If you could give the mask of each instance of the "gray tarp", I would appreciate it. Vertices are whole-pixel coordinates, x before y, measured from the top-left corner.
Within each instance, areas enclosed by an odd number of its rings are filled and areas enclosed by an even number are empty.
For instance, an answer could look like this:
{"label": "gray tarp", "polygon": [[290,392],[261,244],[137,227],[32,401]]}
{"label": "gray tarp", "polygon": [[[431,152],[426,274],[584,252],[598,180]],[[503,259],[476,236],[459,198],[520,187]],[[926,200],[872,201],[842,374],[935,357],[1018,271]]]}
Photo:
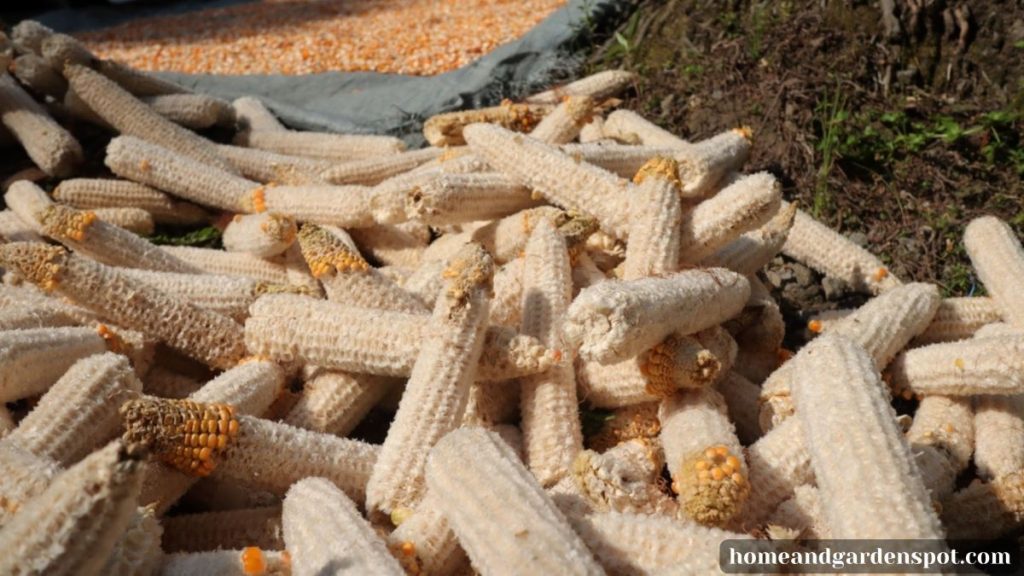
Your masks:
{"label": "gray tarp", "polygon": [[[298,129],[354,133],[386,133],[404,137],[410,145],[422,144],[421,125],[425,118],[440,112],[493,105],[505,98],[517,98],[565,80],[575,73],[582,61],[581,50],[596,38],[608,34],[634,8],[635,0],[570,0],[567,6],[557,11],[518,40],[501,46],[478,60],[460,69],[436,76],[426,77],[361,72],[347,73],[324,73],[300,76],[254,75],[250,76],[163,74],[168,78],[197,91],[232,99],[245,95],[258,97],[288,125]],[[110,25],[126,19],[125,7],[52,12],[39,18],[43,23],[62,31],[73,32]],[[174,4],[170,11],[233,4],[239,0],[218,2],[186,2]],[[168,8],[144,7],[146,14],[167,13]]]}

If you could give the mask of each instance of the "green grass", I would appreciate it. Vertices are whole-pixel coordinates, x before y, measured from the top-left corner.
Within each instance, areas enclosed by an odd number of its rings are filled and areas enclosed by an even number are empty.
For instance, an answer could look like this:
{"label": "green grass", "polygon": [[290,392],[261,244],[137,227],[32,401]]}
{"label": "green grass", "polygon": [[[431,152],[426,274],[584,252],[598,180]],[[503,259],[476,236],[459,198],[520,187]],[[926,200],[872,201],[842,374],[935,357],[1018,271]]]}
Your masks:
{"label": "green grass", "polygon": [[198,247],[217,248],[221,248],[221,233],[219,229],[215,227],[210,226],[201,229],[184,232],[174,230],[170,231],[163,231],[150,237],[149,240],[155,244],[160,245],[185,246]]}
{"label": "green grass", "polygon": [[843,132],[843,126],[850,114],[846,107],[846,98],[838,87],[831,96],[826,93],[825,97],[816,108],[821,134],[816,147],[821,157],[811,209],[814,216],[820,218],[824,216],[830,208],[832,203],[831,194],[828,183],[829,177],[834,167]]}

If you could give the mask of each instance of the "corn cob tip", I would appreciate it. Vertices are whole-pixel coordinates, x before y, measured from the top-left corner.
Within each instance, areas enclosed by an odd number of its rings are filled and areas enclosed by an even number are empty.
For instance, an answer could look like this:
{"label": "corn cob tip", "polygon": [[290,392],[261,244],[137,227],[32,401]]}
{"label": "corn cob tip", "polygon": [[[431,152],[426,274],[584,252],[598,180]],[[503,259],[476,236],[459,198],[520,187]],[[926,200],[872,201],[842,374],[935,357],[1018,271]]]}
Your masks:
{"label": "corn cob tip", "polygon": [[290,243],[294,241],[296,237],[297,231],[295,220],[288,216],[280,214],[271,214],[265,221],[260,224],[260,228],[269,237],[277,241],[285,243]]}
{"label": "corn cob tip", "polygon": [[750,487],[745,468],[740,458],[730,452],[726,446],[721,445],[708,448],[685,459],[680,469],[682,473],[672,482],[672,491],[679,495],[679,501],[682,508],[695,521],[709,525],[720,525],[729,520],[737,513],[749,494]]}
{"label": "corn cob tip", "polygon": [[265,187],[261,185],[252,190],[250,198],[251,211],[257,213],[261,213],[266,211]]}
{"label": "corn cob tip", "polygon": [[103,323],[98,323],[96,329],[97,333],[106,343],[108,349],[112,352],[120,354],[126,354],[131,349],[120,336],[108,326]]}
{"label": "corn cob tip", "polygon": [[677,188],[682,188],[682,184],[679,178],[679,164],[677,160],[667,157],[655,157],[648,161],[638,170],[633,179],[634,184],[640,184],[649,178],[653,177],[665,180],[671,183]]}
{"label": "corn cob tip", "polygon": [[52,291],[59,283],[62,268],[66,260],[68,253],[63,247],[50,245],[40,242],[14,242],[0,245],[0,266],[6,269],[15,271],[29,281],[37,285],[45,291]]}
{"label": "corn cob tip", "polygon": [[320,278],[337,273],[343,273],[352,271],[361,272],[368,270],[370,266],[363,257],[355,250],[323,228],[310,224],[304,224],[298,232],[298,239],[301,251],[314,277]]}
{"label": "corn cob tip", "polygon": [[205,404],[187,400],[172,400],[143,398],[129,401],[122,405],[120,411],[124,424],[123,441],[130,445],[138,444],[147,448],[159,460],[186,474],[194,476],[208,476],[216,466],[216,458],[223,454],[238,432],[238,423],[232,406],[225,404]]}
{"label": "corn cob tip", "polygon": [[593,119],[597,103],[592,97],[584,95],[568,96],[564,99],[568,114],[577,127],[581,127],[589,122]]}
{"label": "corn cob tip", "polygon": [[60,238],[67,238],[77,242],[84,240],[90,228],[96,220],[95,212],[78,210],[59,204],[49,206],[40,214],[39,218],[46,234]]}
{"label": "corn cob tip", "polygon": [[[672,376],[678,367],[676,360],[676,349],[683,344],[674,337],[670,336],[650,350],[641,364],[641,370],[647,380],[646,391],[652,395],[662,398],[667,398],[679,390],[678,380]],[[715,381],[722,368],[721,361],[710,351],[705,349],[697,352],[690,368],[687,380],[693,383],[708,385]]]}
{"label": "corn cob tip", "polygon": [[564,214],[564,220],[560,218],[557,226],[559,233],[565,238],[568,249],[572,249],[581,245],[593,234],[599,229],[599,223],[597,219],[589,215],[574,211],[571,211]]}
{"label": "corn cob tip", "polygon": [[741,127],[734,128],[733,131],[741,136],[746,140],[751,141],[753,137],[753,129],[749,126],[739,126]]}
{"label": "corn cob tip", "polygon": [[469,243],[461,249],[443,271],[443,277],[449,281],[447,295],[452,298],[460,301],[466,299],[475,288],[482,286],[489,286],[493,277],[493,259],[479,243]]}

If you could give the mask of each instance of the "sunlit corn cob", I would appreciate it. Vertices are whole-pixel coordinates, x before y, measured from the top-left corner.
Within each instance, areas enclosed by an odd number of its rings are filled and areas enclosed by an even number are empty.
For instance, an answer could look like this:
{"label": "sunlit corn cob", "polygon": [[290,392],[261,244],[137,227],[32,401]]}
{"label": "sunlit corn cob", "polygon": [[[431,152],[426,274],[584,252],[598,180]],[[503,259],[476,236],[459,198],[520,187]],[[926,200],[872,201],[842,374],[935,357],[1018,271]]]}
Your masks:
{"label": "sunlit corn cob", "polygon": [[[250,309],[250,316],[246,323],[246,339],[250,352],[286,362],[300,360],[308,364],[345,371],[392,376],[408,376],[423,344],[428,315],[351,307],[294,295],[277,294],[261,297]],[[487,332],[477,378],[488,380],[507,379],[540,372],[552,366],[559,352],[545,347],[536,339],[502,327],[491,327]]]}
{"label": "sunlit corn cob", "polygon": [[623,280],[632,280],[644,277],[671,273],[678,270],[682,230],[683,211],[679,194],[678,167],[676,162],[668,158],[658,157],[644,164],[637,173],[634,181],[637,185],[631,207],[632,221],[622,275]]}
{"label": "sunlit corn cob", "polygon": [[576,139],[581,129],[593,116],[597,102],[588,96],[569,96],[548,113],[530,132],[530,136],[544,142],[551,144],[565,144]]}
{"label": "sunlit corn cob", "polygon": [[69,64],[64,67],[63,73],[68,80],[71,88],[95,112],[122,134],[143,139],[200,163],[234,174],[234,168],[219,155],[213,143],[166,119],[113,81],[99,73],[80,65]]}
{"label": "sunlit corn cob", "polygon": [[50,66],[42,57],[29,53],[17,56],[10,66],[9,70],[20,82],[38,94],[52,97],[58,101],[63,98],[68,86],[66,81],[59,71]]}
{"label": "sunlit corn cob", "polygon": [[940,396],[929,396],[921,400],[914,415],[912,424],[906,435],[925,485],[934,500],[944,499],[952,492],[958,475],[969,464],[975,443],[983,441],[975,429],[976,416],[972,413],[970,398],[959,399]]}
{"label": "sunlit corn cob", "polygon": [[580,130],[578,139],[581,144],[587,144],[601,141],[606,139],[604,132],[604,128],[605,118],[599,115],[594,115]]}
{"label": "sunlit corn cob", "polygon": [[156,573],[160,576],[288,576],[292,574],[290,554],[286,551],[263,550],[257,547],[247,547],[239,550],[224,550],[189,553],[177,553],[165,555]]}
{"label": "sunlit corn cob", "polygon": [[194,130],[200,130],[219,124],[226,124],[233,118],[233,111],[227,102],[207,95],[182,93],[149,96],[140,99],[154,111],[165,118],[181,126]]}
{"label": "sunlit corn cob", "polygon": [[607,363],[626,359],[654,346],[671,333],[690,334],[720,323],[739,312],[750,294],[749,282],[745,278],[727,270],[714,268],[683,271],[670,276],[618,282],[603,282],[582,290],[569,308],[563,332],[569,342],[580,344],[580,354],[585,358]]}
{"label": "sunlit corn cob", "polygon": [[226,317],[196,307],[180,298],[164,293],[125,275],[115,268],[105,266],[59,248],[33,243],[15,243],[0,246],[0,262],[7,268],[16,270],[27,279],[47,290],[55,291],[121,325],[161,340],[170,346],[212,366],[222,368],[231,366],[243,356],[245,351],[242,327]]}
{"label": "sunlit corn cob", "polygon": [[263,549],[280,550],[284,548],[281,532],[281,506],[270,506],[269,507],[251,508],[183,514],[162,518],[163,532],[162,546],[166,552],[199,552],[209,550],[243,548],[247,546],[255,546]]}
{"label": "sunlit corn cob", "polygon": [[0,77],[0,122],[20,143],[34,163],[47,174],[54,177],[65,177],[70,175],[83,160],[83,154],[80,144],[71,134],[51,118],[45,109],[19,87],[16,81],[4,72]]}
{"label": "sunlit corn cob", "polygon": [[444,435],[459,426],[466,403],[469,387],[474,380],[483,349],[488,309],[488,295],[493,274],[493,261],[479,245],[471,244],[466,246],[448,266],[443,274],[446,279],[444,291],[438,298],[427,327],[432,337],[421,346],[400,404],[367,487],[367,509],[372,513],[390,513],[398,507],[412,507],[421,499],[424,490],[423,477],[428,451]]}
{"label": "sunlit corn cob", "polygon": [[378,209],[377,200],[369,188],[358,186],[342,186],[312,185],[310,186],[273,186],[263,187],[253,192],[251,203],[255,212],[269,211],[287,215],[298,221],[338,226],[343,228],[373,226],[377,221],[376,210]]}
{"label": "sunlit corn cob", "polygon": [[41,494],[63,470],[58,462],[38,456],[19,446],[9,442],[0,442],[0,526],[6,524],[25,502]]}
{"label": "sunlit corn cob", "polygon": [[975,482],[962,490],[955,493],[942,502],[941,517],[948,536],[951,540],[964,539],[995,539],[1024,525],[1024,470],[1019,470],[989,482]]}
{"label": "sunlit corn cob", "polygon": [[166,398],[178,399],[185,398],[199,389],[202,385],[201,381],[188,375],[180,373],[168,368],[158,365],[150,369],[143,381],[143,390],[146,394]]}
{"label": "sunlit corn cob", "polygon": [[723,525],[740,511],[751,490],[747,467],[744,461],[742,448],[728,419],[724,401],[718,392],[709,389],[699,391],[679,393],[662,401],[659,413],[662,428],[660,437],[669,469],[673,479],[672,490],[677,494],[681,511],[697,522],[708,525]]}
{"label": "sunlit corn cob", "polygon": [[701,266],[724,267],[745,275],[755,275],[780,252],[787,238],[795,218],[796,208],[795,204],[791,204],[781,209],[767,222],[757,229],[743,234],[700,261]]}
{"label": "sunlit corn cob", "polygon": [[603,130],[604,136],[630,144],[640,144],[646,146],[653,146],[675,148],[684,147],[688,145],[687,141],[659,127],[635,112],[629,110],[621,109],[615,111],[608,115]]}
{"label": "sunlit corn cob", "polygon": [[964,243],[973,265],[985,287],[1001,311],[1006,321],[1012,324],[1024,327],[1024,296],[1019,288],[1024,282],[1024,251],[1021,241],[1007,223],[993,216],[986,216],[972,220],[965,230]]}
{"label": "sunlit corn cob", "polygon": [[153,233],[155,225],[152,215],[144,210],[137,208],[123,207],[125,208],[98,208],[90,211],[100,220],[128,231],[141,236],[148,236]]}
{"label": "sunlit corn cob", "polygon": [[396,384],[395,380],[384,377],[327,370],[319,370],[313,376],[305,381],[301,398],[284,419],[284,423],[301,428],[332,434],[343,437],[347,436],[359,423],[363,418],[389,391]]}
{"label": "sunlit corn cob", "polygon": [[640,367],[647,381],[647,391],[658,397],[666,397],[680,389],[697,389],[706,387],[721,379],[731,369],[737,354],[737,344],[727,332],[718,326],[713,326],[689,336],[671,335],[640,357]]}
{"label": "sunlit corn cob", "polygon": [[645,440],[637,439],[622,443],[601,454],[588,450],[580,452],[573,463],[572,475],[581,494],[595,510],[669,515],[674,516],[677,511],[676,503],[657,486],[664,460],[655,444]]}
{"label": "sunlit corn cob", "polygon": [[405,145],[400,139],[389,136],[361,135],[348,135],[320,132],[270,131],[239,132],[234,141],[238,145],[296,156],[339,161],[348,161],[356,159],[397,154],[405,150]]}
{"label": "sunlit corn cob", "polygon": [[209,274],[247,277],[253,279],[273,284],[284,285],[289,283],[288,271],[280,260],[270,260],[243,253],[231,253],[221,250],[184,246],[162,246],[163,250],[197,268]]}
{"label": "sunlit corn cob", "polygon": [[148,576],[155,573],[164,556],[161,546],[162,527],[151,507],[139,507],[133,514],[126,529],[120,536],[100,573],[105,574],[115,574],[123,576]]}
{"label": "sunlit corn cob", "polygon": [[125,357],[117,354],[107,353],[85,358],[75,363],[44,395],[36,406],[3,441],[16,444],[39,456],[49,458],[68,467],[116,436],[121,423],[117,411],[122,403],[136,397],[142,390],[142,386]]}
{"label": "sunlit corn cob", "polygon": [[231,104],[234,110],[238,128],[243,131],[273,131],[282,132],[288,130],[265,106],[260,100],[254,97],[246,96],[233,100]]}
{"label": "sunlit corn cob", "polygon": [[79,178],[62,180],[53,191],[53,198],[57,201],[82,209],[129,207],[139,208],[151,214],[155,222],[173,224],[195,224],[206,221],[209,216],[201,207],[185,202],[177,201],[168,195],[144,185],[124,180]]}
{"label": "sunlit corn cob", "polygon": [[680,146],[674,156],[680,165],[679,179],[683,184],[682,193],[684,197],[705,197],[730,174],[740,170],[749,156],[752,135],[749,128],[744,127],[730,130],[688,146]]}
{"label": "sunlit corn cob", "polygon": [[408,218],[435,225],[488,220],[499,218],[536,206],[539,202],[531,197],[530,191],[501,174],[500,173],[438,174],[427,177],[423,184],[408,191],[405,201],[405,212]]}
{"label": "sunlit corn cob", "polygon": [[418,298],[384,277],[367,263],[356,248],[354,242],[345,231],[335,227],[304,224],[298,235],[299,246],[311,272],[323,285],[328,299],[348,305],[413,313],[426,313],[428,309]]}
{"label": "sunlit corn cob", "polygon": [[721,393],[725,400],[730,421],[734,423],[739,440],[744,446],[748,446],[761,437],[762,431],[759,422],[759,412],[760,406],[759,399],[761,389],[740,374],[734,371],[730,371],[718,381],[716,388]]}
{"label": "sunlit corn cob", "polygon": [[323,180],[332,184],[344,184],[375,185],[389,178],[399,175],[440,157],[444,152],[444,148],[428,147],[422,149],[403,152],[398,154],[348,161],[325,168],[319,175]]}
{"label": "sunlit corn cob", "polygon": [[23,220],[13,211],[9,209],[0,210],[0,238],[5,242],[30,241],[43,241],[43,239],[37,232],[32,224],[27,223]]}
{"label": "sunlit corn cob", "polygon": [[27,308],[62,314],[68,317],[74,324],[85,325],[91,325],[98,322],[98,317],[92,312],[82,307],[70,303],[62,299],[52,297],[39,290],[31,284],[23,286],[14,286],[0,285],[0,309],[17,308]]}
{"label": "sunlit corn cob", "polygon": [[107,167],[118,176],[152,187],[203,205],[239,212],[258,211],[254,203],[254,195],[263,188],[256,182],[244,178],[216,166],[205,164],[152,143],[130,136],[117,136],[108,144],[104,161]]}
{"label": "sunlit corn cob", "polygon": [[466,128],[465,135],[474,151],[484,156],[491,165],[517,182],[530,188],[550,202],[597,218],[602,229],[617,238],[624,239],[629,232],[629,206],[632,194],[631,185],[626,181],[597,167],[579,162],[555,147],[492,125],[477,124]]}
{"label": "sunlit corn cob", "polygon": [[282,524],[286,546],[292,558],[292,572],[297,576],[313,576],[329,572],[333,574],[401,575],[405,573],[385,544],[358,511],[354,502],[327,480],[320,478],[307,478],[291,486],[284,500]]}
{"label": "sunlit corn cob", "polygon": [[48,389],[73,364],[80,359],[106,351],[106,344],[95,328],[77,327],[64,327],[15,330],[0,332],[0,400],[7,402],[42,393]]}
{"label": "sunlit corn cob", "polygon": [[480,243],[492,254],[496,262],[501,263],[512,261],[522,255],[527,241],[535,226],[542,220],[548,220],[561,229],[565,230],[565,236],[570,237],[570,229],[590,226],[590,219],[578,213],[567,213],[552,206],[539,206],[490,222],[469,233],[472,240]]}
{"label": "sunlit corn cob", "polygon": [[516,104],[506,100],[498,106],[438,114],[427,119],[423,126],[423,134],[427,141],[434,147],[458,146],[466,143],[463,134],[463,128],[474,123],[491,123],[518,132],[528,132],[534,128],[544,115],[550,111],[552,106]]}
{"label": "sunlit corn cob", "polygon": [[[521,380],[521,392],[522,428],[524,440],[525,462],[543,487],[552,486],[569,472],[577,455],[583,449],[578,409],[575,374],[571,363],[563,362],[538,375],[527,377]],[[572,280],[568,249],[565,240],[549,221],[541,221],[534,229],[525,248],[521,330],[525,335],[537,337],[541,342],[551,348],[559,347],[561,324],[571,299]]]}
{"label": "sunlit corn cob", "polygon": [[183,273],[199,273],[200,270],[182,261],[141,237],[124,229],[101,220],[94,212],[79,210],[60,204],[53,204],[37,215],[44,234],[58,241],[79,253],[103,264],[114,266]]}
{"label": "sunlit corn cob", "polygon": [[427,306],[434,302],[443,285],[442,273],[446,265],[446,260],[429,260],[423,257],[417,267],[405,280],[402,284],[403,288],[416,296]]}
{"label": "sunlit corn cob", "polygon": [[749,472],[748,476],[751,487],[750,495],[740,517],[740,521],[745,527],[752,528],[761,523],[782,502],[792,496],[794,490],[799,486],[813,481],[814,474],[811,468],[810,455],[806,447],[803,430],[798,419],[786,419],[747,448],[745,455]]}
{"label": "sunlit corn cob", "polygon": [[836,538],[919,538],[942,539],[944,534],[908,445],[897,425],[887,392],[869,355],[858,345],[840,336],[826,335],[808,345],[807,356],[796,367],[794,394],[798,418],[801,424],[831,535]]}
{"label": "sunlit corn cob", "polygon": [[412,233],[402,224],[396,225],[382,224],[369,227],[350,230],[350,234],[361,250],[377,262],[390,266],[417,267],[423,262],[422,255],[427,243]]}
{"label": "sunlit corn cob", "polygon": [[781,526],[799,531],[799,539],[822,539],[830,537],[829,529],[823,516],[821,497],[817,488],[809,485],[801,485],[796,488],[793,496],[778,506],[767,522],[769,529],[773,526]]}
{"label": "sunlit corn cob", "polygon": [[901,283],[876,256],[798,209],[792,227],[782,250],[784,254],[811,267],[827,276],[842,280],[855,289],[877,294],[897,286]]}
{"label": "sunlit corn cob", "polygon": [[296,239],[297,228],[293,218],[279,214],[267,212],[259,214],[236,215],[223,231],[223,243],[226,250],[232,252],[243,252],[262,257],[270,257],[283,253]]}
{"label": "sunlit corn cob", "polygon": [[248,307],[262,294],[277,291],[288,291],[288,287],[268,284],[244,277],[210,274],[184,274],[143,270],[124,269],[119,271],[123,276],[137,280],[167,294],[181,298],[200,308],[210,310],[237,320],[243,320],[248,314]]}
{"label": "sunlit corn cob", "polygon": [[13,308],[9,309],[0,309],[0,331],[40,328],[49,328],[80,325],[80,322],[63,312],[55,309],[37,308]]}
{"label": "sunlit corn cob", "polygon": [[302,157],[286,155],[257,149],[218,144],[217,151],[246,178],[265,184],[298,185],[310,185],[323,184],[326,182],[318,174],[329,166],[331,162]]}
{"label": "sunlit corn cob", "polygon": [[672,148],[660,147],[624,145],[606,141],[583,144],[566,144],[561,147],[562,151],[579,162],[583,162],[597,166],[620,177],[632,179],[643,165],[655,158],[660,157],[672,158],[677,151]]}
{"label": "sunlit corn cob", "polygon": [[638,80],[638,76],[634,73],[623,70],[608,70],[593,74],[561,86],[527,97],[526,102],[537,104],[557,104],[565,98],[571,96],[587,96],[599,101],[609,97],[625,89]]}
{"label": "sunlit corn cob", "polygon": [[488,574],[540,573],[579,574],[603,574],[584,544],[574,532],[564,517],[527,469],[520,463],[512,450],[495,434],[479,428],[462,428],[447,435],[431,451],[427,466],[427,480],[430,490],[438,495],[441,507],[476,569]]}
{"label": "sunlit corn cob", "polygon": [[493,324],[508,326],[517,326],[521,323],[523,310],[524,278],[525,263],[522,257],[504,264],[496,271],[493,284],[494,294],[491,301],[490,317],[489,322]]}
{"label": "sunlit corn cob", "polygon": [[469,562],[442,510],[442,504],[433,492],[428,490],[415,510],[405,509],[391,516],[397,526],[387,538],[388,546],[409,574],[453,574]]}
{"label": "sunlit corn cob", "polygon": [[1024,396],[1020,395],[1010,396],[980,396],[975,399],[974,430],[975,434],[974,461],[979,478],[990,480],[1024,469]]}
{"label": "sunlit corn cob", "polygon": [[995,337],[976,337],[969,340],[935,344],[902,352],[886,370],[891,377],[889,381],[895,394],[946,395],[959,396],[981,394],[1024,394],[1024,334]]}
{"label": "sunlit corn cob", "polygon": [[28,180],[18,180],[11,184],[4,195],[4,204],[12,211],[27,225],[35,232],[42,233],[43,226],[38,217],[54,204],[44,190],[34,183]]}
{"label": "sunlit corn cob", "polygon": [[1019,336],[1024,335],[1024,328],[1004,322],[995,322],[980,327],[974,334],[974,338],[989,338],[1003,336]]}
{"label": "sunlit corn cob", "polygon": [[993,299],[988,297],[955,297],[943,299],[940,304],[936,313],[928,327],[912,341],[911,346],[917,346],[959,340],[969,338],[982,327],[988,324],[999,322],[1002,317],[1001,311]]}
{"label": "sunlit corn cob", "polygon": [[521,387],[518,381],[514,380],[508,381],[479,381],[472,384],[469,391],[466,407],[462,419],[462,426],[478,426],[492,429],[502,423],[514,422],[520,416],[520,407]]}
{"label": "sunlit corn cob", "polygon": [[115,442],[89,456],[57,477],[40,495],[24,504],[0,532],[0,548],[8,552],[0,557],[0,572],[10,574],[29,573],[98,575],[120,536],[128,526],[135,511],[141,478],[138,456],[132,449]]}

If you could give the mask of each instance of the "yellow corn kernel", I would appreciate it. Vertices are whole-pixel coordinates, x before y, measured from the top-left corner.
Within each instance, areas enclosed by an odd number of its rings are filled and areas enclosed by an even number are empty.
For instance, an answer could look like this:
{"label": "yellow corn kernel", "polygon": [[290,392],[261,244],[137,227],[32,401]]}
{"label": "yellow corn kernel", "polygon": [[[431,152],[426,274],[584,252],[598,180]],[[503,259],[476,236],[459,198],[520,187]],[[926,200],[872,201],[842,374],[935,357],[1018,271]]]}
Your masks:
{"label": "yellow corn kernel", "polygon": [[232,406],[218,403],[205,404],[187,400],[162,400],[139,399],[127,402],[122,406],[121,411],[125,424],[124,440],[128,445],[139,443],[146,445],[159,460],[183,473],[194,476],[208,476],[216,466],[216,458],[222,454],[237,434],[238,423]]}

